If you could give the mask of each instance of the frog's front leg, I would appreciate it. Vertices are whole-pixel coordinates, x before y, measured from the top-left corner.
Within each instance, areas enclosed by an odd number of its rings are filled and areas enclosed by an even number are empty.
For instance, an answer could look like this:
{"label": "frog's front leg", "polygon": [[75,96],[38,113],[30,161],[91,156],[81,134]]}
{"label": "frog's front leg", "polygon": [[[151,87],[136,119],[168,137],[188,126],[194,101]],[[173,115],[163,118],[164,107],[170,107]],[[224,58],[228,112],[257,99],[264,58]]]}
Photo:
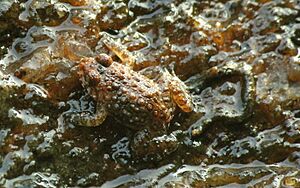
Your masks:
{"label": "frog's front leg", "polygon": [[163,133],[162,131],[155,131],[147,129],[143,129],[143,130],[137,132],[134,136],[130,144],[131,145],[131,149],[135,158],[139,159],[156,161],[160,160],[168,155],[173,152],[177,150],[179,143],[177,140],[176,136],[172,133],[168,135]]}
{"label": "frog's front leg", "polygon": [[73,116],[72,121],[74,123],[81,126],[93,127],[101,125],[105,120],[107,116],[107,112],[104,106],[99,104],[98,104],[96,108],[96,109],[95,113],[85,112],[81,112],[75,116]]}
{"label": "frog's front leg", "polygon": [[121,62],[132,68],[134,68],[135,64],[135,61],[133,56],[131,52],[129,52],[125,46],[120,43],[117,42],[109,37],[106,37],[103,41],[103,42],[107,48],[113,52],[119,59],[120,57]]}

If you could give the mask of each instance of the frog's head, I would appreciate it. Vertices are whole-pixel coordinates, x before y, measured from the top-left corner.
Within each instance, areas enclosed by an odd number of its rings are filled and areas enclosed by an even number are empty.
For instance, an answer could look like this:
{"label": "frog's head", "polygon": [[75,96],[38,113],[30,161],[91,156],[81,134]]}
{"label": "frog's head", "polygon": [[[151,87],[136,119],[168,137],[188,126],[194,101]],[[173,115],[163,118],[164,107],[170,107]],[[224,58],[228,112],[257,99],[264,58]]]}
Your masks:
{"label": "frog's head", "polygon": [[105,72],[106,68],[107,67],[111,65],[113,61],[110,56],[109,56],[105,54],[101,54],[93,58],[90,57],[81,59],[81,60],[78,66],[78,74],[84,88],[94,88],[99,84],[97,83],[101,82],[102,76]]}
{"label": "frog's head", "polygon": [[102,75],[105,71],[105,67],[98,63],[97,62],[95,59],[96,58],[82,58],[78,66],[78,74],[81,81],[83,87],[86,88],[95,88],[101,80]]}

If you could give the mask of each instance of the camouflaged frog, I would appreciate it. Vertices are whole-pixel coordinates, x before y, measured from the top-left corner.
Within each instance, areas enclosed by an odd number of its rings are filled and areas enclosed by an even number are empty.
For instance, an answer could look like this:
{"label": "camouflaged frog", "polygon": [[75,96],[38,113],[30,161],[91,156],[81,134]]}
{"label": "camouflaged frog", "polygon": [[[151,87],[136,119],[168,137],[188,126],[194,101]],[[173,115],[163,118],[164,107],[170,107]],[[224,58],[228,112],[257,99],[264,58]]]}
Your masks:
{"label": "camouflaged frog", "polygon": [[[152,71],[153,75],[143,71],[133,71],[135,64],[133,59],[125,48],[111,40],[107,40],[103,43],[121,59],[121,63],[114,62],[110,56],[103,54],[98,55],[94,58],[82,58],[78,66],[78,73],[83,86],[94,99],[97,103],[96,112],[92,118],[88,116],[80,124],[87,126],[93,126],[100,125],[108,115],[111,116],[122,125],[127,126],[136,132],[130,142],[130,145],[134,155],[139,158],[154,159],[160,159],[166,155],[176,150],[182,141],[178,141],[178,134],[185,134],[188,132],[175,131],[170,134],[166,134],[168,126],[174,115],[177,107],[184,112],[196,112],[192,114],[198,114],[200,120],[189,128],[190,137],[198,137],[202,132],[211,122],[220,121],[231,124],[241,122],[250,116],[255,94],[255,82],[251,71],[251,67],[245,63],[227,62],[211,68],[198,76],[190,80],[191,84],[187,83],[193,95],[193,99],[187,88],[186,84],[173,74],[171,74],[168,70],[160,68],[158,72]],[[205,88],[226,80],[236,82],[237,88],[231,87],[221,89],[221,93],[208,101],[201,99],[202,91],[206,91]],[[200,106],[211,106],[211,110],[205,110],[204,116]],[[200,100],[197,102],[197,95]],[[216,108],[211,103],[216,104]],[[228,104],[224,100],[228,100]],[[81,117],[85,117],[83,113]]]}
{"label": "camouflaged frog", "polygon": [[78,72],[82,85],[94,99],[97,103],[95,116],[91,117],[81,113],[82,120],[80,124],[86,126],[98,126],[105,120],[107,116],[111,116],[121,124],[126,126],[136,131],[131,147],[137,156],[142,156],[159,155],[165,153],[170,153],[176,149],[176,137],[172,135],[165,135],[166,128],[173,117],[177,106],[184,112],[190,112],[194,109],[191,97],[188,92],[184,83],[178,78],[167,71],[162,69],[159,74],[155,79],[151,79],[140,72],[137,72],[132,69],[132,63],[128,59],[126,55],[121,53],[117,48],[113,48],[114,44],[110,41],[109,45],[106,43],[113,51],[118,53],[118,56],[126,60],[123,64],[113,61],[109,55],[101,54],[94,58],[83,58],[78,66]]}

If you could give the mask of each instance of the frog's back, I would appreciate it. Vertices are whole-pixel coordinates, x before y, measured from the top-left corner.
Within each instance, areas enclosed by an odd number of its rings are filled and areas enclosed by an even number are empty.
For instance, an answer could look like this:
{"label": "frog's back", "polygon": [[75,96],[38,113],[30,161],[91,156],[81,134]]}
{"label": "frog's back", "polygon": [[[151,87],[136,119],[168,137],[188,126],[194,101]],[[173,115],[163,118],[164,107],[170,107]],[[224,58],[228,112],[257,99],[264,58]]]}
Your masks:
{"label": "frog's back", "polygon": [[162,91],[160,86],[148,78],[132,70],[128,66],[113,62],[107,69],[103,77],[103,81],[99,85],[100,91],[99,93],[100,101],[103,101],[109,114],[122,123],[134,129],[140,129],[145,126],[153,125],[151,124],[162,125],[168,123],[172,119],[172,115],[175,109],[175,105],[168,94],[168,91]]}

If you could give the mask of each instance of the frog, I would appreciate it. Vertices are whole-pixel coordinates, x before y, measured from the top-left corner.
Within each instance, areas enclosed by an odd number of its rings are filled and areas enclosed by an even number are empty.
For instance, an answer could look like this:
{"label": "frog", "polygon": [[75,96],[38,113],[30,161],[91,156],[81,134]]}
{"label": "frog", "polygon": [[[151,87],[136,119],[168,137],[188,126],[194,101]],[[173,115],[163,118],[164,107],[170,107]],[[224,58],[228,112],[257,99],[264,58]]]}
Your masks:
{"label": "frog", "polygon": [[87,92],[96,102],[96,112],[92,115],[81,112],[78,124],[84,126],[98,126],[102,124],[108,116],[112,117],[121,125],[135,132],[130,142],[130,147],[135,157],[145,159],[161,158],[167,154],[171,153],[177,149],[178,145],[176,136],[172,134],[167,134],[168,127],[175,114],[176,110],[178,109],[185,113],[192,112],[194,107],[192,98],[185,84],[176,75],[165,68],[159,68],[158,75],[154,77],[146,71],[134,71],[134,60],[125,49],[112,40],[107,40],[103,43],[120,57],[121,62],[113,61],[112,57],[103,53],[99,54],[94,57],[86,57],[81,59],[78,65],[78,75],[82,86]]}
{"label": "frog", "polygon": [[[70,118],[71,122],[84,126],[100,126],[108,116],[112,116],[123,128],[127,128],[134,134],[130,134],[130,147],[136,158],[151,159],[155,158],[159,159],[177,150],[180,145],[185,142],[185,138],[197,139],[202,136],[204,130],[215,122],[218,121],[233,123],[238,123],[249,117],[255,98],[255,81],[251,70],[251,66],[246,63],[236,62],[231,62],[221,63],[191,77],[187,80],[183,81],[178,78],[175,73],[161,67],[161,65],[149,67],[139,70],[139,67],[135,61],[135,57],[122,45],[107,37],[102,41],[104,45],[110,51],[118,57],[120,61],[114,61],[111,55],[106,54],[94,55],[92,51],[83,44],[79,43],[72,36],[70,40],[65,39],[60,41],[64,41],[57,44],[66,53],[61,56],[70,60],[72,64],[77,64],[76,68],[70,70],[73,76],[66,84],[71,88],[77,88],[77,79],[80,79],[81,85],[94,100],[96,105],[96,112],[91,114],[89,111],[84,111],[66,112],[66,118]],[[227,111],[223,111],[209,110],[212,112],[208,112],[201,106],[207,106],[206,102],[198,98],[204,90],[215,82],[219,82],[225,80],[229,77],[236,77],[240,77],[243,88],[241,95],[243,105],[239,112],[228,113]],[[184,113],[191,113],[190,119],[197,119],[196,123],[188,123],[187,126],[182,125],[174,131],[169,133],[170,122],[177,113],[178,109]],[[52,68],[46,64],[42,70],[38,69],[34,71],[23,69],[21,70],[27,74],[17,74],[19,78],[27,82],[35,82],[40,79],[39,75],[46,75],[53,72]],[[43,74],[37,75],[37,71],[42,71]],[[213,106],[216,101],[212,101],[212,103],[207,105]],[[76,87],[71,85],[75,83]],[[51,93],[57,93],[56,90]],[[66,91],[66,95],[70,92]],[[53,94],[49,98],[53,98]],[[43,52],[40,57],[45,53]]]}
{"label": "frog", "polygon": [[[136,70],[137,66],[134,58],[128,50],[123,46],[108,38],[103,41],[104,45],[116,55],[121,61],[119,62],[113,61],[112,57],[106,54],[100,54],[94,57],[90,57],[82,58],[78,67],[78,74],[83,86],[97,103],[96,112],[91,119],[90,115],[81,114],[84,120],[80,125],[89,126],[94,126],[101,125],[108,116],[112,116],[117,122],[135,132],[130,141],[130,147],[135,158],[141,158],[144,160],[159,160],[177,150],[185,141],[179,139],[186,138],[196,139],[202,135],[203,131],[214,122],[219,121],[230,124],[240,123],[251,116],[255,98],[255,80],[252,71],[252,67],[245,62],[225,62],[212,67],[192,77],[185,81],[180,80],[175,73],[159,66],[148,69]],[[230,96],[234,93],[241,98],[241,105],[239,111],[226,111],[212,110],[208,113],[203,113],[202,107],[207,102],[197,99],[205,89],[215,82],[225,81],[229,78],[238,79],[241,84],[240,94],[237,93],[237,88],[231,87],[222,91],[226,95]],[[197,117],[198,121],[190,126],[187,130],[181,129],[168,133],[168,129],[171,121],[176,113],[178,108],[182,113],[189,113],[193,116]],[[232,105],[230,100],[228,104],[222,102],[223,105]]]}

